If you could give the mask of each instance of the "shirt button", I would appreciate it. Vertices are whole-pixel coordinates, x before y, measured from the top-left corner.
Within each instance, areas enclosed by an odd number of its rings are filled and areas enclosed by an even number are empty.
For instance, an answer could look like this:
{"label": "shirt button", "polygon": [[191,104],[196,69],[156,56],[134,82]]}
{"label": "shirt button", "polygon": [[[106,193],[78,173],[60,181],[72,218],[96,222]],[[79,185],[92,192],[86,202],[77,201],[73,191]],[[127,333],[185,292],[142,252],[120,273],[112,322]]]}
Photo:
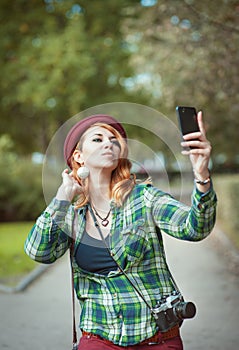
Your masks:
{"label": "shirt button", "polygon": [[121,320],[123,318],[122,314],[120,314],[119,317]]}
{"label": "shirt button", "polygon": [[115,299],[117,297],[117,293],[114,293],[113,296]]}

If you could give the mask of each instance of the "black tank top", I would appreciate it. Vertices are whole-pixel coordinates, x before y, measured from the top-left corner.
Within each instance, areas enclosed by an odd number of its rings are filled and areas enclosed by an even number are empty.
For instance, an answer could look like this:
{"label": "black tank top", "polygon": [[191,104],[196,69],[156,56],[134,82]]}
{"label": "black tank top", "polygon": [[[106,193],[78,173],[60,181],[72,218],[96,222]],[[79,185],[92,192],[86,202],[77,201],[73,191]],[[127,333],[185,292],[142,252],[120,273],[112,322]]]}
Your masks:
{"label": "black tank top", "polygon": [[[103,241],[96,239],[92,237],[86,232],[84,232],[81,241],[78,246],[76,250],[75,256],[78,266],[82,269],[91,272],[106,275],[111,271],[117,270],[117,265],[110,255]],[[109,241],[109,235],[106,238],[107,245]]]}

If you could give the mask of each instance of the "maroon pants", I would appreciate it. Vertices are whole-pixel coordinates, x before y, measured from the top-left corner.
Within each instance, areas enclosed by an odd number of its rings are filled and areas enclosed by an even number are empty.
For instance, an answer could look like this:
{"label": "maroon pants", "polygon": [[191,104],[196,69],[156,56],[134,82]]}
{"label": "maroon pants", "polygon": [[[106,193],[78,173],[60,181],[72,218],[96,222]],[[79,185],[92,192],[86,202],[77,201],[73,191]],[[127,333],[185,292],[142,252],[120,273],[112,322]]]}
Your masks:
{"label": "maroon pants", "polygon": [[138,350],[148,350],[152,347],[152,350],[183,350],[183,346],[182,341],[180,336],[175,337],[171,339],[166,340],[159,344],[149,345],[148,344],[142,345],[138,344],[138,345],[124,347],[115,345],[113,343],[109,345],[109,342],[99,338],[93,337],[82,336],[79,343],[78,350],[108,350],[112,349],[117,350],[123,349],[132,350],[140,349]]}

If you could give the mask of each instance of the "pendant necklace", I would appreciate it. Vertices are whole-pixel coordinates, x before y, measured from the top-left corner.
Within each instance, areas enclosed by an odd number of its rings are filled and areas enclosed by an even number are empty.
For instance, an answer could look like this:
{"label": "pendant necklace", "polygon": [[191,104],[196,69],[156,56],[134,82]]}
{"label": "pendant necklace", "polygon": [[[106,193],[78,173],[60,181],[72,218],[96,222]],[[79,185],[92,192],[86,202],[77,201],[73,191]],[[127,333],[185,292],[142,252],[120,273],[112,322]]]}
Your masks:
{"label": "pendant necklace", "polygon": [[105,218],[102,218],[96,210],[94,206],[93,207],[94,211],[97,217],[101,220],[101,224],[105,227],[109,224],[109,222],[108,218],[110,214],[111,210],[111,207]]}

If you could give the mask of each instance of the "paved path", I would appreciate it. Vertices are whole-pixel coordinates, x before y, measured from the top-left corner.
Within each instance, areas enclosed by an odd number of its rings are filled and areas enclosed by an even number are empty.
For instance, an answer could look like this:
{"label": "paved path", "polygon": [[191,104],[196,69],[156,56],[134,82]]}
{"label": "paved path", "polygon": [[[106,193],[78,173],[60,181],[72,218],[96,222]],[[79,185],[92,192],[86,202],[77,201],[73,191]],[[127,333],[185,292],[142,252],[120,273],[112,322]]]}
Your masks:
{"label": "paved path", "polygon": [[[168,260],[178,284],[184,295],[186,300],[191,300],[196,303],[198,311],[196,317],[192,320],[186,320],[182,327],[182,335],[186,350],[234,350],[239,349],[239,284],[237,271],[230,262],[229,255],[225,251],[218,248],[215,231],[211,236],[202,242],[196,243],[183,242],[170,238],[165,238]],[[68,256],[66,256],[51,267],[37,280],[28,288],[24,292],[12,294],[0,293],[1,326],[0,337],[0,350],[10,349],[19,350],[66,350],[71,348],[71,306],[70,273]]]}

